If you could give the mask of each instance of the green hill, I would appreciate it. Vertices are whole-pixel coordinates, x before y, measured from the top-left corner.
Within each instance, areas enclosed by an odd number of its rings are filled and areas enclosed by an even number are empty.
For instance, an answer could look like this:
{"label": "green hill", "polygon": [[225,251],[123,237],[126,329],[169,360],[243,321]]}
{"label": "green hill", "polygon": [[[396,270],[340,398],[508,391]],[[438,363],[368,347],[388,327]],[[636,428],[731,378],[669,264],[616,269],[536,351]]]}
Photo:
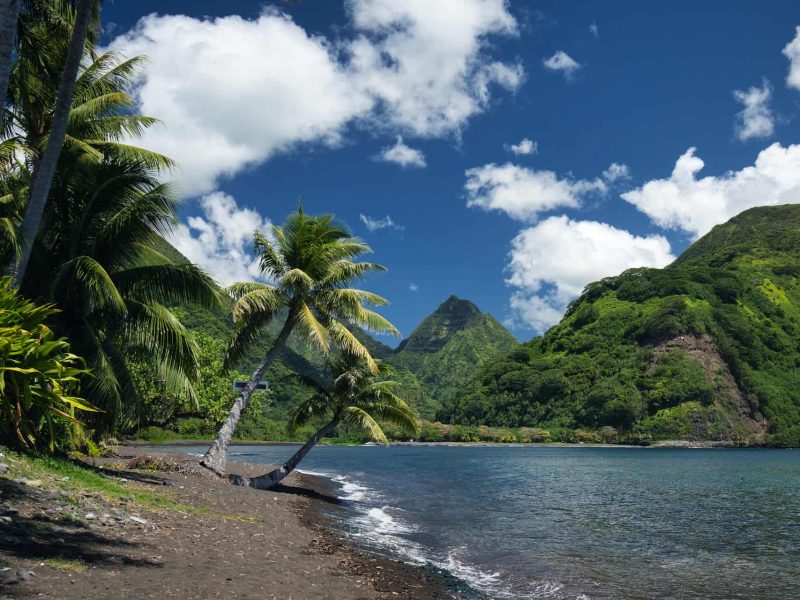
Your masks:
{"label": "green hill", "polygon": [[474,380],[446,403],[441,416],[455,423],[594,430],[615,441],[657,439],[724,440],[782,445],[800,445],[800,219],[800,205],[754,208],[719,226],[691,246],[676,262],[663,269],[633,269],[588,285],[558,325],[504,357],[487,362]]}
{"label": "green hill", "polygon": [[407,369],[427,388],[433,401],[428,405],[429,411],[422,415],[431,419],[443,401],[448,400],[464,383],[474,375],[476,369],[490,359],[499,357],[509,352],[518,345],[516,339],[490,315],[482,313],[472,302],[451,296],[420,324],[407,339],[402,342],[395,351],[385,357],[387,361],[398,367]]}

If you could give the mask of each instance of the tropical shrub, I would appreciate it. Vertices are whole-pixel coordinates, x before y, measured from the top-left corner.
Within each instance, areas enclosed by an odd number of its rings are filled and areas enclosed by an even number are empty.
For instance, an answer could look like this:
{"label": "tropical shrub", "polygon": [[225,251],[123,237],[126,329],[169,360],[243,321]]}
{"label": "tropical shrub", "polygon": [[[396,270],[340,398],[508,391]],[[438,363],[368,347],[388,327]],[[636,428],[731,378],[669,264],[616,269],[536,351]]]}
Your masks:
{"label": "tropical shrub", "polygon": [[3,444],[20,447],[52,451],[67,448],[81,429],[74,411],[96,411],[78,396],[79,378],[86,373],[83,360],[70,352],[69,344],[65,339],[56,337],[45,321],[57,311],[50,305],[40,306],[19,296],[18,291],[10,286],[10,278],[6,277],[0,280],[0,438]]}

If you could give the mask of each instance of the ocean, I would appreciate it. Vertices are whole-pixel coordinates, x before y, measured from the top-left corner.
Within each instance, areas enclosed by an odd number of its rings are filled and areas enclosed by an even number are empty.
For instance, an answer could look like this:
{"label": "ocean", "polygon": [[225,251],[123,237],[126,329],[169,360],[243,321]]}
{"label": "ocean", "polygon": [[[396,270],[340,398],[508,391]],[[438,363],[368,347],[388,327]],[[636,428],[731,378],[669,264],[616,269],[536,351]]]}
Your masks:
{"label": "ocean", "polygon": [[[344,503],[332,516],[352,542],[431,568],[445,570],[463,582],[460,596],[505,599],[757,599],[800,598],[800,450],[505,446],[396,446],[317,446],[301,464],[300,470],[330,478]],[[276,464],[291,456],[293,446],[232,446],[229,460]],[[180,446],[161,451],[202,452],[206,448]]]}

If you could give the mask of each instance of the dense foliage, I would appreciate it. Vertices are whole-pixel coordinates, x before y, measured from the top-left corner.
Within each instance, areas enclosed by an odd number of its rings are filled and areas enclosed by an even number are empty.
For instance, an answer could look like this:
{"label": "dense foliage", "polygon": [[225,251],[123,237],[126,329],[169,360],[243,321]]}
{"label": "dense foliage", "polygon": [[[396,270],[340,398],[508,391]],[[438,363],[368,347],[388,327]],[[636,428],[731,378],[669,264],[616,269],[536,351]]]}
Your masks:
{"label": "dense foliage", "polygon": [[[142,58],[123,60],[112,53],[98,54],[93,46],[96,35],[89,35],[71,103],[66,136],[37,237],[26,242],[32,247],[32,259],[20,289],[27,297],[54,304],[59,310],[48,318],[55,333],[66,336],[75,352],[85,358],[91,374],[81,377],[82,395],[100,411],[84,417],[98,437],[134,423],[143,404],[129,371],[136,362],[146,364],[174,393],[191,394],[198,375],[196,345],[190,335],[165,305],[179,303],[198,303],[208,307],[217,306],[219,293],[211,278],[192,264],[176,264],[157,251],[163,243],[161,236],[174,222],[178,203],[160,179],[172,163],[168,158],[129,143],[156,121],[134,113],[135,104],[129,93],[141,66]],[[53,123],[53,111],[74,12],[68,2],[30,3],[36,10],[23,12],[20,23],[20,46],[13,65],[0,142],[0,204],[3,208],[0,249],[7,265],[21,245],[16,233]]]}
{"label": "dense foliage", "polygon": [[[634,269],[589,285],[556,327],[503,358],[488,363],[471,384],[444,406],[441,417],[459,423],[554,428],[615,428],[622,440],[677,438],[767,441],[777,444],[800,445],[800,274],[800,206],[754,208],[719,226],[688,249],[680,259],[665,269]],[[764,439],[764,420],[769,425]]]}
{"label": "dense foliage", "polygon": [[79,379],[85,372],[83,360],[70,352],[69,345],[63,338],[57,338],[45,323],[55,312],[52,306],[39,306],[19,296],[16,290],[10,287],[10,277],[0,279],[0,436],[7,444],[27,448],[55,450],[80,439],[79,425],[74,411],[94,411],[92,407],[76,395],[79,388]]}

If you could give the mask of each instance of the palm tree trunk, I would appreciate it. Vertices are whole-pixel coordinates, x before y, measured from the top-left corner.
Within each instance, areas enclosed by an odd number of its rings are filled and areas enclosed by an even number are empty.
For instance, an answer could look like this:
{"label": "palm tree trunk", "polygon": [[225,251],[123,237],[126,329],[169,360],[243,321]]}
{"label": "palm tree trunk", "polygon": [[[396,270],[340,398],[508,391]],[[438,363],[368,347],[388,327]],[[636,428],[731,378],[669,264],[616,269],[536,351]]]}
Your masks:
{"label": "palm tree trunk", "polygon": [[8,83],[13,54],[17,32],[17,27],[19,12],[19,0],[0,0],[0,108],[5,106]]}
{"label": "palm tree trunk", "polygon": [[251,479],[236,475],[230,475],[228,480],[237,485],[248,486],[257,489],[265,490],[270,489],[279,483],[294,470],[301,461],[316,444],[323,438],[331,434],[335,430],[341,418],[338,415],[319,430],[282,466],[266,474]]}
{"label": "palm tree trunk", "polygon": [[76,79],[84,52],[86,39],[94,5],[97,0],[80,0],[64,65],[53,115],[53,120],[46,149],[34,173],[28,204],[21,227],[21,234],[23,245],[20,258],[12,263],[10,271],[15,285],[19,285],[24,277],[55,173],[60,153],[64,142]]}
{"label": "palm tree trunk", "polygon": [[285,346],[292,329],[294,320],[291,311],[277,338],[258,368],[253,374],[240,395],[234,403],[225,421],[221,427],[215,439],[199,463],[222,477],[225,473],[227,456],[227,449],[234,434],[242,413],[246,407],[259,382],[275,359]]}

